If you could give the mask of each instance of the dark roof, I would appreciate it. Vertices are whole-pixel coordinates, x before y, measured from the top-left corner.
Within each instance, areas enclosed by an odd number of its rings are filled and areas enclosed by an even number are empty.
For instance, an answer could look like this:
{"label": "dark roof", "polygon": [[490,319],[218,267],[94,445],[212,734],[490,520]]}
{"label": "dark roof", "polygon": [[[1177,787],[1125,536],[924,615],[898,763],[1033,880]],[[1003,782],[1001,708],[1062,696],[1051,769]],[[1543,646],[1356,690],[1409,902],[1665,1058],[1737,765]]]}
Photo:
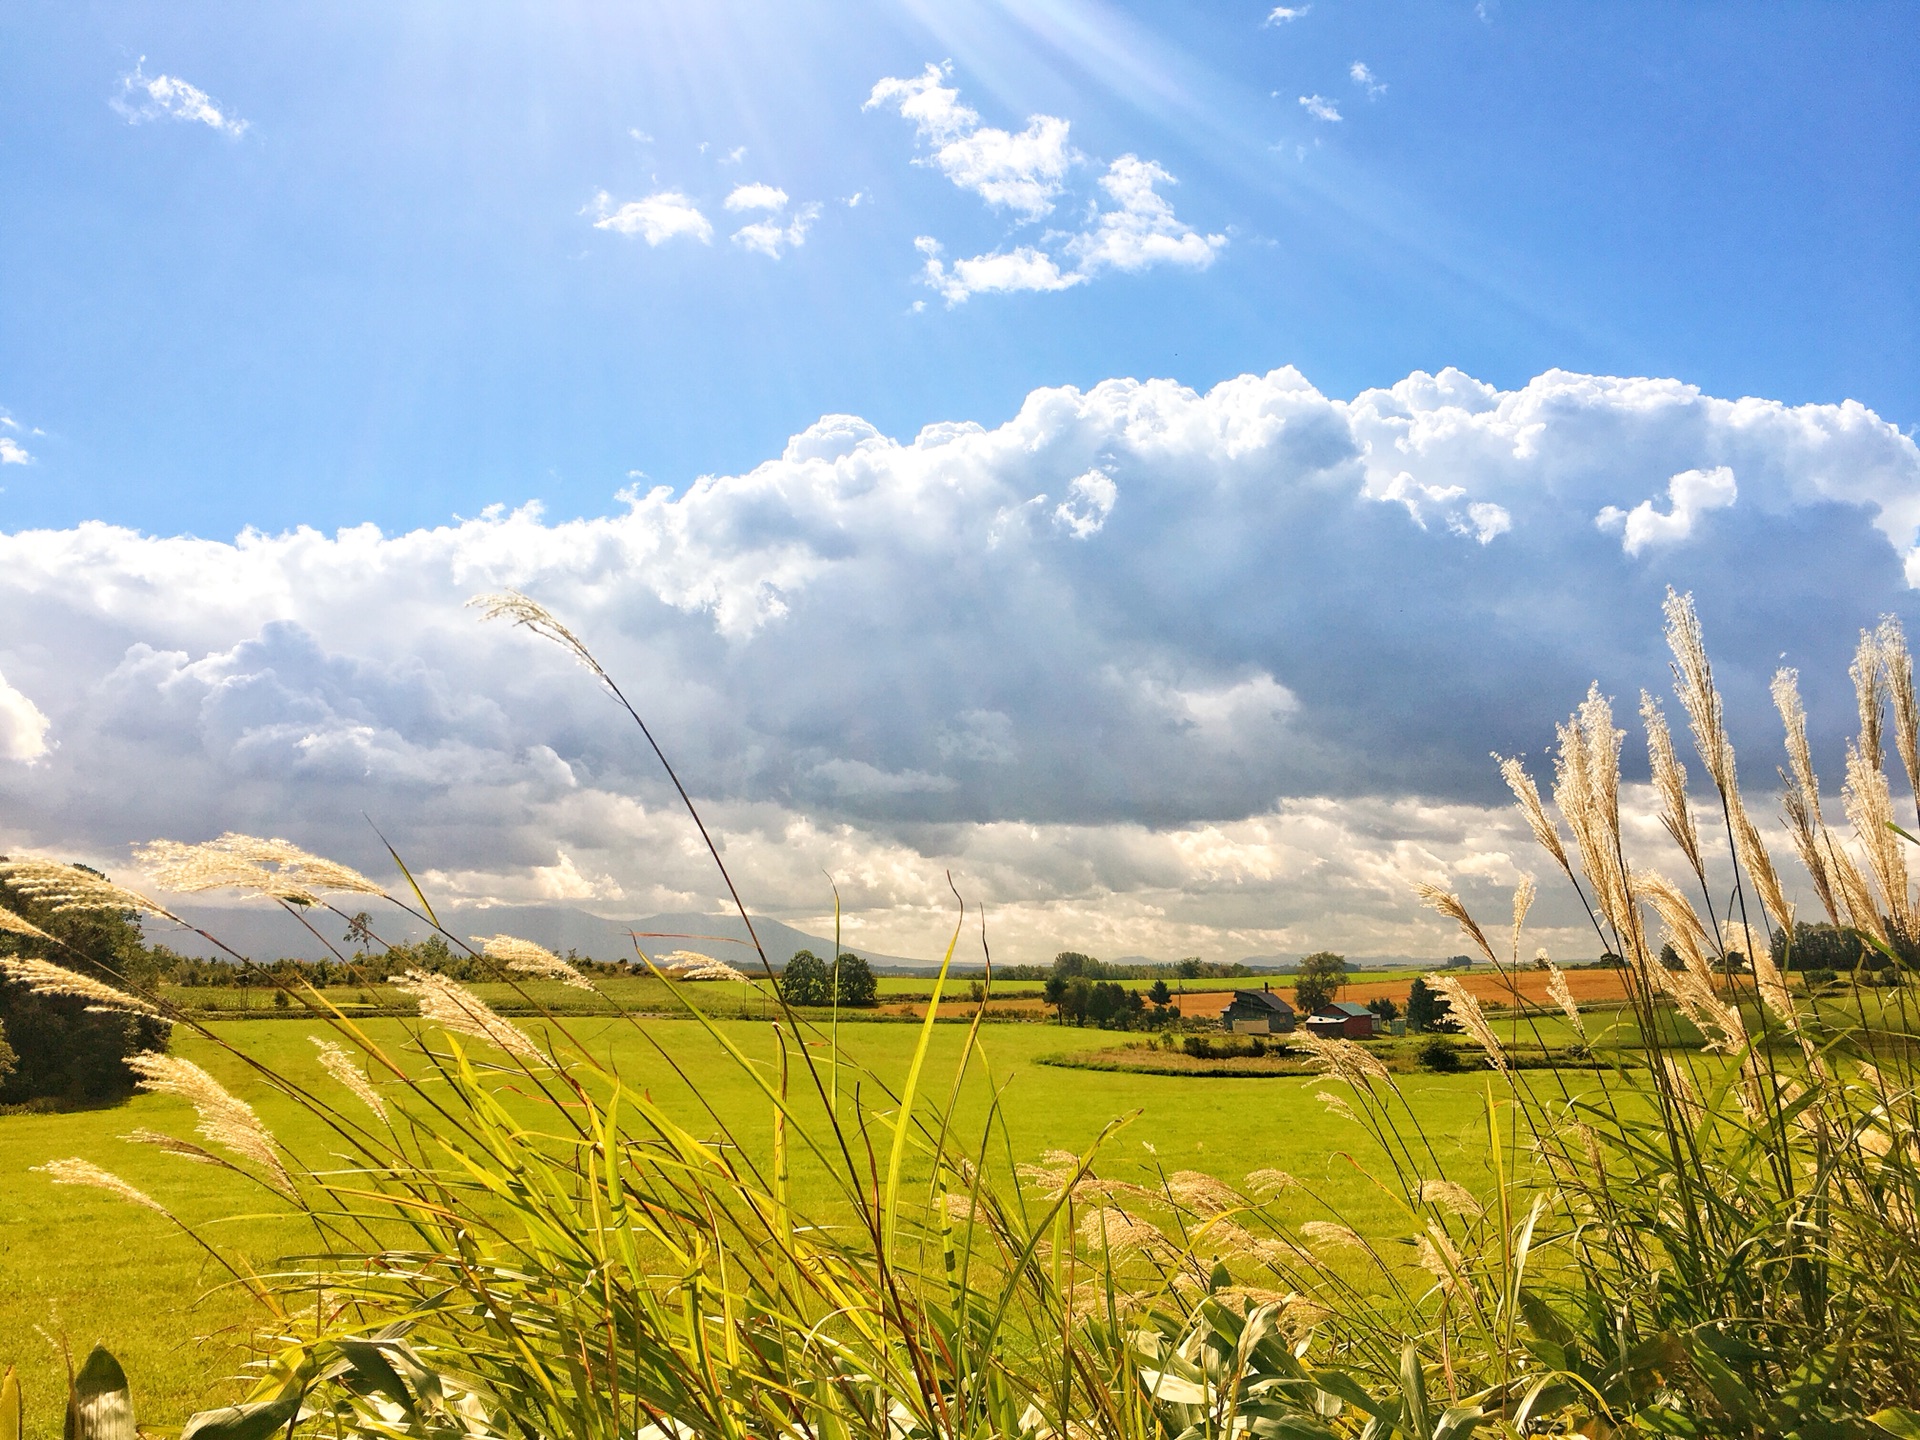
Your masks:
{"label": "dark roof", "polygon": [[1366,1006],[1350,1002],[1342,1002],[1334,1001],[1316,1013],[1321,1016],[1330,1018],[1337,1015],[1346,1018],[1360,1018],[1373,1014]]}
{"label": "dark roof", "polygon": [[1255,991],[1249,988],[1241,988],[1236,991],[1234,999],[1228,1005],[1229,1010],[1243,1000],[1263,1005],[1269,1009],[1293,1014],[1293,1007],[1277,993],[1266,990]]}

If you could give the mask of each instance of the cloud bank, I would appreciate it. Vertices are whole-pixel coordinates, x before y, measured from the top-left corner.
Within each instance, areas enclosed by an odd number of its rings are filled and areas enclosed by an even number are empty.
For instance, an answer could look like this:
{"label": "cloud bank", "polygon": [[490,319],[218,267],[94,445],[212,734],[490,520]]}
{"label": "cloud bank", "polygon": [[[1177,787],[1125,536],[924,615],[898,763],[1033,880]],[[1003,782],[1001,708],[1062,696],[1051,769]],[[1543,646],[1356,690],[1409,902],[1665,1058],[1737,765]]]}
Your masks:
{"label": "cloud bank", "polygon": [[948,871],[995,915],[1004,959],[1074,944],[1103,953],[1448,952],[1458,946],[1413,907],[1412,878],[1509,884],[1525,851],[1506,817],[1487,751],[1540,753],[1592,677],[1630,709],[1640,687],[1665,688],[1658,603],[1668,583],[1697,593],[1749,774],[1767,775],[1777,741],[1765,684],[1780,656],[1803,667],[1820,752],[1836,780],[1851,635],[1885,610],[1912,616],[1920,568],[1920,450],[1864,407],[1714,398],[1678,381],[1550,373],[1504,393],[1451,369],[1339,400],[1283,368],[1196,392],[1165,380],[1039,390],[1004,424],[944,423],[899,440],[852,416],[826,416],[748,473],[624,495],[620,514],[551,524],[532,505],[426,531],[246,534],[233,543],[141,535],[106,525],[1,535],[0,840],[125,867],[126,844],[151,837],[271,832],[377,867],[366,811],[453,897],[586,899],[610,914],[711,907],[719,889],[637,740],[577,666],[523,633],[478,626],[460,602],[476,591],[520,587],[564,615],[620,677],[697,792],[755,903],[797,921],[819,916],[830,870],[874,949],[932,950]]}

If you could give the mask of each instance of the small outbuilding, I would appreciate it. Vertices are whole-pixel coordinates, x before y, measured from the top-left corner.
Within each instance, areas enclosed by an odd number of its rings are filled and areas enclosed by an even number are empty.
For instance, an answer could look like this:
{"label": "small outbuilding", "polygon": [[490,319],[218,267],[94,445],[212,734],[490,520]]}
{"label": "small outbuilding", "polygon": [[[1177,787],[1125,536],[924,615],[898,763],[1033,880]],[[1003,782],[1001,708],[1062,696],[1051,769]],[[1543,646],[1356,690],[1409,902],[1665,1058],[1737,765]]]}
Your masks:
{"label": "small outbuilding", "polygon": [[1271,989],[1269,984],[1264,983],[1261,989],[1239,988],[1220,1018],[1223,1028],[1234,1033],[1291,1033],[1296,1028],[1297,1016],[1293,1006]]}
{"label": "small outbuilding", "polygon": [[1349,1002],[1335,1001],[1316,1012],[1305,1022],[1308,1033],[1320,1036],[1363,1039],[1372,1038],[1376,1034],[1377,1016],[1364,1006]]}

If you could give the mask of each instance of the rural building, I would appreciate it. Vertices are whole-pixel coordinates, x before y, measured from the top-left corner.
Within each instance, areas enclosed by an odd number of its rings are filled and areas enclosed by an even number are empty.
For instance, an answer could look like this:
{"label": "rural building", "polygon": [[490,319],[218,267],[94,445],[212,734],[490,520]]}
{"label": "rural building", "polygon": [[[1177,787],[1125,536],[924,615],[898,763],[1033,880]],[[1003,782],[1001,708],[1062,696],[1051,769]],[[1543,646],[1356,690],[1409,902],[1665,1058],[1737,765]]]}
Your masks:
{"label": "rural building", "polygon": [[1221,1017],[1222,1028],[1237,1033],[1290,1033],[1296,1028],[1296,1012],[1288,1002],[1272,991],[1269,984],[1264,983],[1261,989],[1242,988],[1237,991]]}
{"label": "rural building", "polygon": [[1306,1027],[1309,1033],[1326,1037],[1340,1037],[1358,1039],[1371,1038],[1376,1032],[1377,1017],[1365,1007],[1354,1003],[1335,1001],[1318,1011],[1307,1020]]}

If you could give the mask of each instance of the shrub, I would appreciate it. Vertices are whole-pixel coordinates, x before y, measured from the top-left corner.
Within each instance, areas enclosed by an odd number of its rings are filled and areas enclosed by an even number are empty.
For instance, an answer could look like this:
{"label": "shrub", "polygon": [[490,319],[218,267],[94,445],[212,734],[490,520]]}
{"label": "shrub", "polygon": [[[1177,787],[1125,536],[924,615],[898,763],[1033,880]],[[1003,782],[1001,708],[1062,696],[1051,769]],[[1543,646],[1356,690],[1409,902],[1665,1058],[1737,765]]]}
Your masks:
{"label": "shrub", "polygon": [[1421,1043],[1415,1050],[1416,1061],[1425,1069],[1438,1073],[1454,1073],[1462,1068],[1460,1051],[1453,1042],[1434,1034]]}

